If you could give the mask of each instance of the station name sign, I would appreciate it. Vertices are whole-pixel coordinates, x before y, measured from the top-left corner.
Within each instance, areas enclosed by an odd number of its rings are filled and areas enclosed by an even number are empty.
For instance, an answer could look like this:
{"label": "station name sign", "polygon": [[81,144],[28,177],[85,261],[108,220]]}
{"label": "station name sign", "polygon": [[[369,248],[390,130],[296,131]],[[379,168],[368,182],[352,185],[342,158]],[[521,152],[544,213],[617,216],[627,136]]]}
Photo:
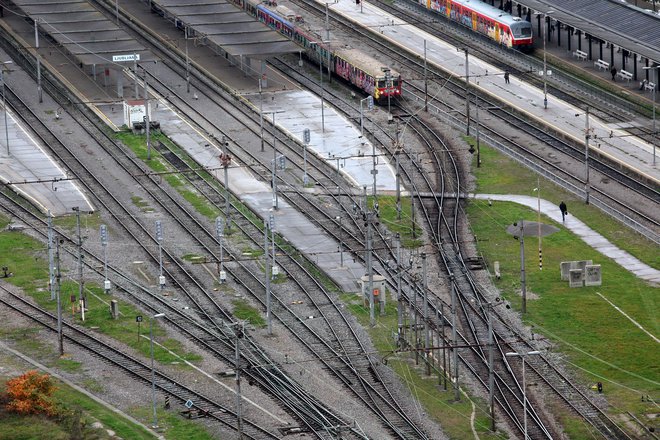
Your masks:
{"label": "station name sign", "polygon": [[141,60],[140,59],[140,55],[138,54],[131,54],[129,55],[113,55],[112,57],[112,61],[115,62],[137,61]]}

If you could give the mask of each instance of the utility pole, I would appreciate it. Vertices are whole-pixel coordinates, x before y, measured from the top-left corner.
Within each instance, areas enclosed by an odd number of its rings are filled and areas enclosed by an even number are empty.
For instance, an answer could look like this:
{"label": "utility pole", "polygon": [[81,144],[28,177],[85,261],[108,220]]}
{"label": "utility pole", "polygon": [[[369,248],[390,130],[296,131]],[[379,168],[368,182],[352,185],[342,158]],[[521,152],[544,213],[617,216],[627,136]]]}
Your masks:
{"label": "utility pole", "polygon": [[143,66],[144,78],[144,89],[145,111],[145,126],[146,136],[147,156],[147,160],[151,160],[151,153],[150,130],[149,103],[148,88],[148,75],[147,71]]}
{"label": "utility pole", "polygon": [[230,205],[230,198],[228,182],[228,167],[231,162],[231,157],[226,150],[228,143],[223,136],[223,152],[220,156],[220,161],[224,171],[225,200],[225,211],[226,225],[228,232],[231,228]]}
{"label": "utility pole", "polygon": [[108,279],[107,264],[107,246],[108,242],[107,227],[104,223],[100,227],[100,234],[101,244],[103,249],[104,271],[104,291],[107,295],[111,288],[111,284]]}
{"label": "utility pole", "polygon": [[442,302],[440,303],[441,323],[442,347],[443,367],[443,374],[444,380],[443,382],[444,384],[443,388],[446,392],[447,388],[447,377],[448,373],[447,366],[447,362],[445,336],[445,324],[444,303]]}
{"label": "utility pole", "polygon": [[264,223],[264,258],[265,276],[266,298],[266,312],[268,335],[272,335],[271,312],[271,297],[270,278],[270,274],[268,250],[268,222],[265,218]]}
{"label": "utility pole", "polygon": [[[586,114],[585,127],[585,202],[588,206],[589,202],[590,192],[589,169],[589,141],[590,137],[589,116],[589,108],[587,106],[585,116]],[[655,86],[658,87],[658,85]]]}
{"label": "utility pole", "polygon": [[423,275],[422,279],[423,299],[424,303],[423,308],[424,320],[425,342],[425,352],[426,374],[430,376],[430,361],[429,356],[430,350],[429,329],[428,320],[429,322],[428,311],[428,298],[427,294],[428,290],[427,277],[427,262],[426,260],[427,256],[425,252],[421,253]]}
{"label": "utility pole", "polygon": [[466,132],[469,137],[470,134],[470,114],[469,97],[470,91],[469,74],[469,70],[468,49],[464,47],[465,57],[465,67],[466,89],[466,110],[467,128]]}
{"label": "utility pole", "polygon": [[401,272],[402,268],[401,261],[401,241],[400,234],[396,232],[396,250],[397,272],[397,311],[398,333],[398,337],[397,341],[400,345],[403,335],[403,310],[401,286]]}
{"label": "utility pole", "polygon": [[185,48],[186,66],[186,85],[187,93],[190,93],[190,77],[189,62],[188,41],[188,28],[187,25],[184,29]]}
{"label": "utility pole", "polygon": [[273,213],[274,212],[270,212],[268,221],[271,234],[272,257],[271,278],[273,281],[278,273],[278,269],[276,265],[276,261],[275,236],[274,238],[275,232],[275,219]]}
{"label": "utility pole", "polygon": [[51,295],[51,300],[56,300],[55,277],[54,254],[53,243],[53,234],[52,215],[49,209],[47,214],[48,222],[48,245],[49,267],[49,287]]}
{"label": "utility pole", "polygon": [[377,198],[377,177],[378,171],[376,168],[377,163],[376,162],[377,159],[375,149],[375,143],[372,143],[372,168],[371,173],[373,176],[373,192],[374,200],[378,199]]}
{"label": "utility pole", "polygon": [[428,89],[427,68],[427,42],[425,38],[424,41],[424,90],[425,100],[424,111],[428,113]]}
{"label": "utility pole", "polygon": [[156,236],[158,244],[159,250],[159,288],[161,292],[164,288],[165,284],[165,278],[163,274],[162,246],[163,237],[162,224],[160,220],[155,221],[156,231]]}
{"label": "utility pole", "polygon": [[455,281],[454,275],[450,273],[451,292],[452,326],[452,339],[453,351],[454,373],[454,379],[455,401],[459,401],[460,399],[458,376],[458,353],[457,322],[457,303]]}
{"label": "utility pole", "polygon": [[56,273],[55,277],[56,283],[57,316],[58,345],[59,351],[60,356],[63,356],[64,352],[63,346],[62,323],[62,314],[60,293],[61,291],[61,282],[60,259],[59,246],[61,241],[59,237],[55,240],[56,252]]}
{"label": "utility pole", "polygon": [[240,365],[240,340],[244,334],[244,322],[234,324],[236,325],[235,336],[236,340],[235,345],[235,373],[236,395],[236,403],[237,425],[238,439],[243,440],[242,425],[242,406],[241,387],[240,382],[241,378],[240,373],[241,370]]}
{"label": "utility pole", "polygon": [[367,244],[366,255],[368,279],[369,299],[370,321],[371,328],[375,326],[375,301],[373,287],[372,249],[372,224],[374,212],[367,209],[366,190],[366,186],[364,186],[365,200],[365,210],[364,217],[366,229],[366,242]]}
{"label": "utility pole", "polygon": [[489,382],[489,407],[491,422],[491,431],[495,432],[496,428],[495,424],[494,401],[494,364],[493,353],[494,347],[493,334],[492,319],[493,305],[489,303],[487,305],[488,343],[488,354],[489,376],[488,380]]}
{"label": "utility pole", "polygon": [[397,220],[400,221],[401,219],[401,196],[400,173],[400,153],[401,151],[399,143],[399,128],[397,122],[396,138],[395,160],[395,167],[396,187],[396,202]]}
{"label": "utility pole", "polygon": [[38,23],[40,19],[36,18],[34,21],[35,43],[35,55],[37,66],[37,89],[38,93],[39,103],[43,103],[42,93],[41,76],[41,65],[39,51],[39,40]]}
{"label": "utility pole", "polygon": [[81,232],[80,217],[80,211],[79,207],[75,207],[71,209],[73,209],[76,213],[77,242],[78,264],[79,293],[78,297],[81,305],[81,318],[84,322],[85,318],[86,299],[84,295],[83,267],[82,242]]}
{"label": "utility pole", "polygon": [[224,282],[226,278],[226,273],[224,270],[224,251],[223,240],[225,223],[221,217],[216,217],[216,234],[220,247],[219,275],[220,283]]}
{"label": "utility pole", "polygon": [[520,220],[520,247],[521,269],[521,284],[522,306],[521,310],[524,315],[526,312],[526,278],[525,267],[524,230],[524,220]]}

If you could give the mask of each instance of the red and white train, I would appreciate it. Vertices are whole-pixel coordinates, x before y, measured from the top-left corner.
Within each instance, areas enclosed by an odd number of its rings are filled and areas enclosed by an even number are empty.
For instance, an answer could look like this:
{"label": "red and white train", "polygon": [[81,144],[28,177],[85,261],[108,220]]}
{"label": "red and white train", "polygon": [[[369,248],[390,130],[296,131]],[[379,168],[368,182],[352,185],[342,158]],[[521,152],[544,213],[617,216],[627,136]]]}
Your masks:
{"label": "red and white train", "polygon": [[387,103],[389,97],[393,100],[401,95],[402,78],[400,74],[391,69],[383,67],[381,63],[369,56],[355,49],[334,48],[330,45],[322,42],[320,36],[314,36],[297,24],[301,19],[291,11],[287,13],[288,8],[277,7],[272,1],[270,10],[262,0],[231,0],[250,14],[303,47],[308,58],[316,62],[322,62],[325,66],[329,65],[332,72],[373,97],[375,101],[381,104]]}
{"label": "red and white train", "polygon": [[474,31],[480,33],[505,46],[527,52],[532,50],[533,36],[533,31],[531,23],[519,17],[514,16],[495,7],[478,0],[410,0],[417,3],[429,10],[433,11],[444,16],[448,19],[462,24]]}

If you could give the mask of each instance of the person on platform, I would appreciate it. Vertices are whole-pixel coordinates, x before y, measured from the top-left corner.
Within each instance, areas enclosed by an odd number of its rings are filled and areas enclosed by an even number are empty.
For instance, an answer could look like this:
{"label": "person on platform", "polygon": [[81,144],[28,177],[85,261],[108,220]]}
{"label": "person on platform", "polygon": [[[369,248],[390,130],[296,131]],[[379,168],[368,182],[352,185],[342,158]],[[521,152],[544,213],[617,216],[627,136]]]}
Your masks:
{"label": "person on platform", "polygon": [[509,78],[510,74],[508,70],[506,70],[504,74],[504,76],[505,84],[509,84],[510,83]]}
{"label": "person on platform", "polygon": [[616,77],[617,71],[616,67],[613,65],[610,71],[612,78],[613,81],[616,81]]}
{"label": "person on platform", "polygon": [[562,222],[565,222],[565,217],[567,213],[567,206],[564,201],[561,201],[560,205],[559,206],[562,216]]}

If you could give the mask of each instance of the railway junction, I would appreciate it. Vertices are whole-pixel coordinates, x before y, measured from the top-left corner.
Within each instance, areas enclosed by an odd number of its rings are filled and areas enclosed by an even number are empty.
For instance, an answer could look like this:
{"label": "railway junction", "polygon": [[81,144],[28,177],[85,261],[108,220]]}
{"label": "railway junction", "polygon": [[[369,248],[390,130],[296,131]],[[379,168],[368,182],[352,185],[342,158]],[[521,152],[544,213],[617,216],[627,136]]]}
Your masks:
{"label": "railway junction", "polygon": [[[215,76],[223,78],[222,89],[234,91],[236,97],[255,113],[260,113],[276,125],[280,134],[273,135],[273,143],[266,155],[273,153],[273,166],[277,160],[277,143],[293,141],[299,148],[305,143],[303,129],[309,127],[311,134],[310,150],[315,150],[316,159],[326,162],[332,173],[347,179],[350,183],[342,187],[337,186],[340,208],[343,198],[350,200],[363,195],[362,187],[374,186],[373,195],[397,194],[394,164],[386,161],[389,153],[374,150],[359,134],[359,118],[342,116],[328,105],[321,113],[322,102],[309,93],[296,91],[296,86],[274,73],[268,75],[269,84],[258,81],[259,75],[246,76],[232,70],[231,63],[202,63],[205,48],[192,47],[190,52],[191,58]],[[355,292],[358,280],[366,270],[364,263],[354,257],[345,259],[342,238],[328,234],[326,226],[306,218],[285,200],[277,201],[277,183],[268,188],[268,181],[276,175],[268,166],[251,164],[242,159],[228,169],[228,187],[237,199],[249,206],[266,224],[270,214],[274,214],[278,235],[304,253],[331,277],[344,291]],[[465,69],[473,87],[477,84],[479,93],[495,95],[505,102],[514,102],[526,113],[560,128],[556,129],[579,141],[582,135],[578,117],[572,115],[582,111],[551,96],[548,109],[542,109],[543,94],[514,76],[510,89],[504,87],[500,67],[469,58],[468,67],[460,63],[466,59],[455,47],[440,49],[429,35],[430,53],[438,57],[436,61],[458,78],[464,75]],[[172,139],[202,167],[210,171],[221,181],[222,164],[218,157],[226,146],[230,152],[245,144],[239,130],[216,131],[193,125],[178,107],[167,105],[172,96],[154,90],[164,86],[155,84],[157,77],[163,77],[163,83],[175,81],[167,78],[159,57],[141,53],[141,69],[149,72],[149,81],[154,81],[148,100],[152,107],[151,118],[159,123],[161,131]],[[114,87],[101,86],[93,68],[92,74],[85,69],[85,81],[75,80],[78,101],[96,109],[97,114],[116,128],[124,122],[124,112],[116,111],[122,104],[113,100],[132,95],[131,81],[138,88],[147,89],[146,82],[126,69],[117,69],[117,75],[127,73],[122,79],[115,78]],[[641,140],[624,136],[623,128],[604,121],[596,122],[594,117],[592,128],[602,142],[599,147],[622,164],[626,162],[636,168],[641,169],[647,180],[657,182],[657,169],[650,165],[654,151],[653,146]],[[157,29],[159,17],[144,11],[144,5],[122,5],[122,13],[149,22]],[[211,105],[195,83],[188,95],[189,100],[199,105]],[[8,169],[16,169],[16,165],[26,157],[24,150],[18,150],[2,165]],[[329,198],[335,187],[331,185],[306,190],[322,199]],[[364,18],[368,20],[382,19],[383,14],[364,4]],[[50,67],[55,70],[68,64],[64,60],[58,60],[59,54],[49,54]],[[543,203],[543,212],[548,218],[556,220],[558,213],[550,202]],[[657,270],[641,268],[644,277],[658,283]],[[381,29],[384,36],[393,18],[387,18],[383,26],[376,21],[371,22],[371,26]],[[293,186],[279,186],[283,196],[293,197]],[[358,430],[342,425],[345,420],[337,425],[339,431],[345,429],[358,437]],[[382,109],[371,116],[371,120],[385,120]],[[71,71],[61,71],[61,75],[71,83],[74,77]],[[227,270],[234,270],[238,259],[226,263]],[[444,326],[449,320],[438,311],[439,322]],[[381,270],[385,272],[388,262],[374,263]],[[607,256],[616,258],[616,251],[608,246]],[[142,64],[142,59],[159,60],[152,65]],[[152,151],[162,153],[162,147],[154,142]],[[355,16],[355,5],[348,4],[350,15]],[[12,73],[11,82],[17,80],[19,69]],[[32,179],[28,171],[24,171],[23,180]],[[47,101],[47,107],[58,107],[54,102]],[[408,187],[405,196],[417,191]],[[413,40],[412,46],[419,48],[419,40]],[[358,209],[365,211],[368,207],[366,202]],[[375,434],[378,428],[365,428]],[[35,175],[35,180],[50,180]],[[329,7],[336,9],[344,3],[340,3]],[[396,29],[403,30],[405,26],[397,24]],[[176,28],[170,40],[176,39]],[[65,116],[63,124],[71,123]],[[284,343],[270,340],[275,345]],[[425,438],[442,438],[431,435]],[[253,146],[258,153],[258,143]],[[138,98],[132,104],[139,105]],[[415,322],[419,315],[415,312]],[[568,222],[578,223],[577,219]]]}

